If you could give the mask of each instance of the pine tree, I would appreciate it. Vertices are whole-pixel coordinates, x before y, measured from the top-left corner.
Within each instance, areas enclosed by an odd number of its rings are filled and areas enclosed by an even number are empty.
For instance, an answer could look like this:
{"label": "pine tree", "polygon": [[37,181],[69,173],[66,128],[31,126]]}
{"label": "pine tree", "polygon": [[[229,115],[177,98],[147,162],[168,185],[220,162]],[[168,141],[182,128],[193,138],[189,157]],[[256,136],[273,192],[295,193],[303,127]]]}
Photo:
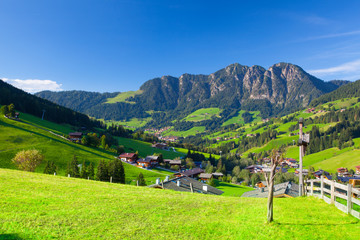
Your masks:
{"label": "pine tree", "polygon": [[70,162],[68,162],[66,175],[70,174],[71,177],[78,177],[80,176],[79,171],[78,163],[76,155],[74,155],[73,158],[74,159]]}
{"label": "pine tree", "polygon": [[142,173],[140,172],[137,178],[137,179],[139,186],[146,186],[146,182]]}
{"label": "pine tree", "polygon": [[87,169],[85,161],[85,159],[82,164],[81,170],[80,173],[80,177],[83,178],[87,178],[88,176]]}
{"label": "pine tree", "polygon": [[89,179],[94,179],[95,174],[94,171],[94,167],[92,163],[91,162],[87,168],[87,174]]}
{"label": "pine tree", "polygon": [[97,180],[104,181],[108,181],[110,180],[109,171],[108,173],[108,168],[107,164],[108,165],[105,161],[106,160],[101,160],[100,159],[99,164],[97,168],[97,171],[96,176]]}
{"label": "pine tree", "polygon": [[54,174],[56,171],[56,167],[53,161],[47,161],[44,171],[45,174]]}
{"label": "pine tree", "polygon": [[116,158],[110,165],[109,170],[109,174],[112,178],[112,181],[115,183],[125,183],[125,175],[124,168],[122,162],[118,159]]}

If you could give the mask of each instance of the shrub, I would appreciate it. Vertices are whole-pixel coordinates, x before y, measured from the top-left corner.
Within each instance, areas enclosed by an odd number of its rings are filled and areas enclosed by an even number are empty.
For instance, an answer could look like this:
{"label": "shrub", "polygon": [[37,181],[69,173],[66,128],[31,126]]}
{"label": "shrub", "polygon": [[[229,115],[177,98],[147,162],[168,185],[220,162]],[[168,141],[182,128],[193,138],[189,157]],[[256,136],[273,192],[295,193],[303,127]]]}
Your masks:
{"label": "shrub", "polygon": [[21,170],[32,172],[34,172],[37,166],[41,163],[44,158],[44,157],[38,150],[34,149],[32,150],[23,150],[17,153],[13,159],[12,160],[13,163]]}

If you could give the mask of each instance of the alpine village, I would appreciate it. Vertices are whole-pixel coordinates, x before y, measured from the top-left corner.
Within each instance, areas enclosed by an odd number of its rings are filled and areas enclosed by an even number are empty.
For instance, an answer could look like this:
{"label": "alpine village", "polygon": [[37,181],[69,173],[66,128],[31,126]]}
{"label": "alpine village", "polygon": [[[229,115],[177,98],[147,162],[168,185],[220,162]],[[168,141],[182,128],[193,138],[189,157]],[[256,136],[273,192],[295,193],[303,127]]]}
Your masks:
{"label": "alpine village", "polygon": [[144,82],[134,91],[116,91],[53,90],[41,89],[33,93],[12,83],[6,78],[0,80],[0,239],[360,239],[360,80],[324,80],[290,62],[274,62],[267,68],[257,65],[250,66],[234,63],[214,70],[209,74],[182,74],[178,76],[161,75]]}

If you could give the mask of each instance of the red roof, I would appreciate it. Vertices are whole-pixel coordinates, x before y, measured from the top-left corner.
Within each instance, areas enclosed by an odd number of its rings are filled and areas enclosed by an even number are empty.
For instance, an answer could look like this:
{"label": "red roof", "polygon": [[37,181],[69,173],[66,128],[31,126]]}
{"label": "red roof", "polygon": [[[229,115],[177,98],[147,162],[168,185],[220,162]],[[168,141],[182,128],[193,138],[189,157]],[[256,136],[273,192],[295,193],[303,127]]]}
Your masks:
{"label": "red roof", "polygon": [[135,153],[124,153],[118,156],[121,158],[132,158],[137,154]]}
{"label": "red roof", "polygon": [[355,166],[355,168],[360,168],[360,164],[359,166]]}

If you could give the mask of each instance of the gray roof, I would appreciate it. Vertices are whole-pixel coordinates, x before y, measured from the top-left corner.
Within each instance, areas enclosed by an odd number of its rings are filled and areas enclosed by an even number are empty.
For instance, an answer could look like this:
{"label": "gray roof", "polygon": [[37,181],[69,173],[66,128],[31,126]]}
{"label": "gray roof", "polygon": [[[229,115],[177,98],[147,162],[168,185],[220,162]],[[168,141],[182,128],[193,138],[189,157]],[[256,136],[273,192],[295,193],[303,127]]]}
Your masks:
{"label": "gray roof", "polygon": [[209,179],[213,176],[212,175],[211,173],[201,173],[199,176],[199,178],[205,178]]}
{"label": "gray roof", "polygon": [[200,168],[195,168],[193,169],[187,170],[182,172],[178,172],[182,175],[185,176],[190,176],[199,174],[204,172],[204,170]]}
{"label": "gray roof", "polygon": [[[291,182],[284,182],[286,183],[282,183],[274,185],[274,197],[279,196],[284,194],[288,195],[292,197],[297,197],[299,194],[299,185]],[[264,198],[268,197],[268,187],[266,187],[264,188],[260,188],[253,191],[246,192],[240,197],[251,197]]]}
{"label": "gray roof", "polygon": [[[182,177],[175,178],[168,181],[166,181],[161,184],[154,184],[147,187],[156,188],[160,188],[169,189],[177,191],[187,192],[191,192],[190,185],[191,182],[192,184],[194,193],[211,194],[216,195],[220,195],[224,192],[216,188],[206,184],[198,181],[192,178],[185,176],[180,176]],[[207,191],[203,190],[203,186],[207,186]],[[180,182],[180,186],[177,185],[178,180]]]}

